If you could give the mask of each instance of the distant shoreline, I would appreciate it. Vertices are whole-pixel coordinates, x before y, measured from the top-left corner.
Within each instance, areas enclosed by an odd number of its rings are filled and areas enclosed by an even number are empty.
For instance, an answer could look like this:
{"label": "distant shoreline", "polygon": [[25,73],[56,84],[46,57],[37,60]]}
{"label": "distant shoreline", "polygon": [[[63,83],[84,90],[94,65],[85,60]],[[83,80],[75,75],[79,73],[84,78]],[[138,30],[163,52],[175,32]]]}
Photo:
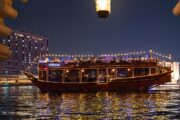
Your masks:
{"label": "distant shoreline", "polygon": [[33,86],[33,84],[31,83],[20,83],[10,84],[6,83],[8,84],[5,83],[4,84],[0,84],[0,87],[5,87],[18,86]]}
{"label": "distant shoreline", "polygon": [[0,87],[11,86],[32,86],[33,85],[31,81],[26,79],[27,80],[10,79],[11,80],[8,79],[4,80],[6,79],[1,79],[0,82]]}

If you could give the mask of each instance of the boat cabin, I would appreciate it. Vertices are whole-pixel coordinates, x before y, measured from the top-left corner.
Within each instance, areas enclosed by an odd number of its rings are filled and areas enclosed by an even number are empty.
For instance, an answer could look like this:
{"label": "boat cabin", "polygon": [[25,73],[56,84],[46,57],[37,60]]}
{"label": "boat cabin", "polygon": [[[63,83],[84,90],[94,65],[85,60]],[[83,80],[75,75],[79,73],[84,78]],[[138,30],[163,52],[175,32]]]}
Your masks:
{"label": "boat cabin", "polygon": [[39,80],[46,81],[68,83],[76,82],[77,83],[86,83],[90,82],[95,83],[93,82],[103,83],[107,83],[113,80],[114,79],[118,79],[131,78],[149,75],[158,74],[163,71],[166,70],[159,67],[156,59],[150,59],[152,60],[144,61],[136,61],[134,60],[130,61],[126,61],[118,60],[120,61],[115,60],[111,61],[98,60],[94,61],[93,60],[85,61],[71,61],[67,62],[63,61],[59,61],[39,62],[38,68],[39,76]]}

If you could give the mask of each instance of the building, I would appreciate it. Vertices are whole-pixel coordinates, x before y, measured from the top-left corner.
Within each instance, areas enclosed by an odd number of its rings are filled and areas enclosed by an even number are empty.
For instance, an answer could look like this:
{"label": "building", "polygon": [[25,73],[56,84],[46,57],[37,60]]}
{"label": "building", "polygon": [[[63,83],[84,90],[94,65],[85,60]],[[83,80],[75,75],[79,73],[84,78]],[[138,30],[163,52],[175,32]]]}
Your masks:
{"label": "building", "polygon": [[173,83],[177,83],[177,80],[179,80],[179,62],[173,62],[172,66],[171,67],[173,70],[172,77],[172,81]]}
{"label": "building", "polygon": [[164,62],[160,64],[164,64],[166,66],[170,66],[173,71],[171,74],[172,82],[170,82],[176,84],[180,77],[179,76],[179,62]]}
{"label": "building", "polygon": [[6,61],[1,63],[0,72],[1,75],[17,75],[21,73],[21,70],[27,69],[28,65],[33,61],[35,57],[42,55],[44,55],[48,53],[48,39],[46,36],[42,36],[30,33],[23,31],[14,31],[11,36],[10,36],[6,38],[0,38],[0,43],[1,43],[7,46],[12,50],[12,54],[9,60]]}

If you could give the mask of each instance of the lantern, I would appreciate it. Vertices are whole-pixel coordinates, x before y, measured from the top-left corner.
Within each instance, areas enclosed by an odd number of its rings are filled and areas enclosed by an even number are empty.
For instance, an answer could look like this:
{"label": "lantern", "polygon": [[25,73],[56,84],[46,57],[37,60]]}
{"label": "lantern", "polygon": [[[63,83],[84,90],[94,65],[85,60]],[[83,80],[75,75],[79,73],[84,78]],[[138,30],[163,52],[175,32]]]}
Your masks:
{"label": "lantern", "polygon": [[111,11],[111,0],[95,0],[96,4],[96,11],[99,17],[102,18],[107,18],[109,15]]}

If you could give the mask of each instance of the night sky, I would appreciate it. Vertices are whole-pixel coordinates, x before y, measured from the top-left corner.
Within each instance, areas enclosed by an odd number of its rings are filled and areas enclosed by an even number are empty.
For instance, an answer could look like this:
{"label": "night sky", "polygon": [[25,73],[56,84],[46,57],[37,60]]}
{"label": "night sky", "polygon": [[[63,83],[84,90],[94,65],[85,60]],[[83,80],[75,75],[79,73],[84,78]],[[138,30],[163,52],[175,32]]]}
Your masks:
{"label": "night sky", "polygon": [[29,3],[25,4],[18,2],[14,3],[14,7],[18,10],[19,14],[18,18],[16,20],[12,20],[8,19],[6,22],[10,27],[16,30],[20,30],[25,29],[33,33],[43,35],[47,35],[49,39],[49,48],[51,53],[83,54],[89,54],[112,53],[146,50],[152,49],[161,53],[173,54],[173,59],[180,61],[180,17],[173,16],[172,10],[178,0],[112,0],[112,12],[108,19],[98,19],[95,9],[95,4],[94,0],[29,0]]}

